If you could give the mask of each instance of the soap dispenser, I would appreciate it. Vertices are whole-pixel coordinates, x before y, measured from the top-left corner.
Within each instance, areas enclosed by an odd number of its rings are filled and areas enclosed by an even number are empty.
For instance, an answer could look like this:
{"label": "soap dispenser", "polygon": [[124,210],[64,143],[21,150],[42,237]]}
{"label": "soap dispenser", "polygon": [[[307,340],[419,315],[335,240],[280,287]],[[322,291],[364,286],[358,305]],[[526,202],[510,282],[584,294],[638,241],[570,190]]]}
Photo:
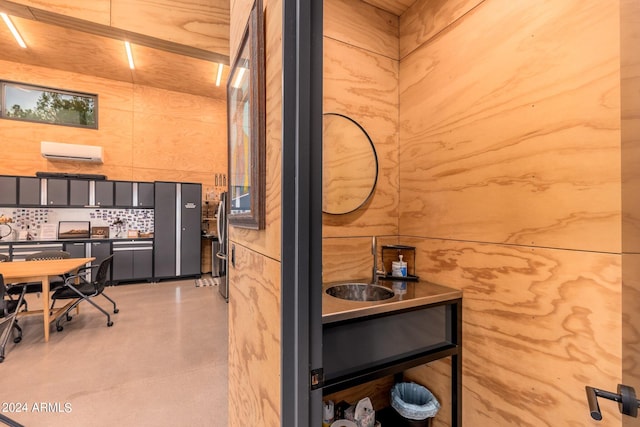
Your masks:
{"label": "soap dispenser", "polygon": [[392,263],[392,276],[399,277],[406,277],[407,275],[407,263],[403,261],[403,256],[401,253],[399,256],[399,260]]}

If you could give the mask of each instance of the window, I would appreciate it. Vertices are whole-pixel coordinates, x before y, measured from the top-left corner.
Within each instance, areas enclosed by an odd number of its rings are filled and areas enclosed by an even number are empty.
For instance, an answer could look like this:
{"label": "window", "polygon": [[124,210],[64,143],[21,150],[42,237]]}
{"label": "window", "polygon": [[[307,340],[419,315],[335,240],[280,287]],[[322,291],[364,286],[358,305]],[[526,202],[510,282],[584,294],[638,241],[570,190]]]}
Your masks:
{"label": "window", "polygon": [[88,94],[36,86],[20,83],[0,81],[1,97],[0,118],[53,124],[97,129],[97,95]]}

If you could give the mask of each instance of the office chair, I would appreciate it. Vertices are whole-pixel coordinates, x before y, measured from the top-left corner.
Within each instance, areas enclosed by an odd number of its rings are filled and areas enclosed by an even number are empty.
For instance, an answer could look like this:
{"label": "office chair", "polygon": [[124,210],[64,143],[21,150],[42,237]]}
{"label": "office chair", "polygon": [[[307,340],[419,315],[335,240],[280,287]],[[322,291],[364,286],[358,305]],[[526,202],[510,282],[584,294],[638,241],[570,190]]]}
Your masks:
{"label": "office chair", "polygon": [[[93,266],[90,268],[97,268],[95,280],[89,282],[83,274],[72,275],[66,278],[64,285],[55,290],[52,296],[52,310],[57,300],[72,299],[77,299],[74,303],[69,306],[64,313],[69,322],[72,318],[68,313],[83,301],[87,301],[97,309],[107,316],[107,327],[113,326],[109,313],[102,308],[93,301],[93,297],[101,295],[113,304],[113,312],[118,314],[119,310],[116,306],[116,303],[103,292],[107,281],[107,273],[113,261],[113,254],[103,260],[98,266]],[[60,316],[56,322],[56,330],[62,332],[63,328],[60,324],[63,316]],[[75,283],[77,279],[80,283]]]}
{"label": "office chair", "polygon": [[[71,253],[59,250],[47,250],[30,254],[25,257],[25,261],[47,260],[66,259],[70,258],[70,254]],[[35,283],[29,283],[25,284],[26,294],[33,293],[42,293],[42,283],[37,282]],[[60,279],[50,279],[50,290],[53,290],[63,285],[67,275],[63,276],[60,276]],[[20,293],[19,286],[13,286],[8,289],[9,295],[16,295]],[[25,310],[27,304],[25,300]]]}
{"label": "office chair", "polygon": [[18,334],[13,340],[16,344],[20,342],[22,338],[22,330],[17,323],[17,314],[21,306],[25,305],[24,300],[25,291],[24,286],[18,286],[23,289],[18,299],[14,300],[7,298],[7,288],[4,282],[4,278],[2,274],[0,274],[0,326],[7,324],[6,325],[2,333],[0,340],[0,363],[4,361],[5,357],[5,351],[9,336],[14,329]]}

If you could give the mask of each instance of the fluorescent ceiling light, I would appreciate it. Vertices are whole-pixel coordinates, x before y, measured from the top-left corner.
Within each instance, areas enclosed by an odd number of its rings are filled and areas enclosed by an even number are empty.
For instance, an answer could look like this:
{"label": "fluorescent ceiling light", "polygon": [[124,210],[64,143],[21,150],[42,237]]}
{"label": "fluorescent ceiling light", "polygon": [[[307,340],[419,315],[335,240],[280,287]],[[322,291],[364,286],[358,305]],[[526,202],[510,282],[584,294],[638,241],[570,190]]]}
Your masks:
{"label": "fluorescent ceiling light", "polygon": [[244,67],[240,67],[239,70],[238,74],[233,84],[234,89],[235,88],[239,88],[241,85],[242,79],[244,74],[246,70]]}
{"label": "fluorescent ceiling light", "polygon": [[16,28],[6,13],[0,12],[0,15],[16,40],[20,47],[25,48],[27,47],[26,44],[18,32]]}
{"label": "fluorescent ceiling light", "polygon": [[129,64],[130,69],[134,69],[135,68],[132,54],[130,43],[127,41],[125,41],[125,47]]}
{"label": "fluorescent ceiling light", "polygon": [[224,67],[222,63],[219,63],[218,66],[217,74],[216,79],[216,86],[220,86],[223,68]]}

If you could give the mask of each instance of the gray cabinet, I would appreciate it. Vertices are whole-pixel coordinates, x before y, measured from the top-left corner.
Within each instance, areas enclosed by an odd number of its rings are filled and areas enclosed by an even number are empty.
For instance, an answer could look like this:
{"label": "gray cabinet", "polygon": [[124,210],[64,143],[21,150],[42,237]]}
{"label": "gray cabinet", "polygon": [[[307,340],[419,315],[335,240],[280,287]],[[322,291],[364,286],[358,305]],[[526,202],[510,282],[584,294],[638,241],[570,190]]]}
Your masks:
{"label": "gray cabinet", "polygon": [[46,180],[46,204],[49,206],[67,206],[68,204],[69,188],[67,179],[50,179],[52,178]]}
{"label": "gray cabinet", "polygon": [[33,206],[41,204],[41,183],[39,178],[25,177],[18,177],[18,205],[25,206]]}
{"label": "gray cabinet", "polygon": [[13,176],[0,176],[0,206],[13,206],[17,204],[17,178]]}
{"label": "gray cabinet", "polygon": [[155,252],[154,256],[155,260],[154,277],[159,278],[172,277],[176,275],[176,194],[177,184],[168,182],[155,182],[155,189],[154,238],[155,248]]}
{"label": "gray cabinet", "polygon": [[112,207],[114,204],[114,181],[96,181],[94,189],[95,198],[94,202],[96,206],[107,207]]}
{"label": "gray cabinet", "polygon": [[69,206],[83,207],[89,205],[89,201],[90,187],[88,180],[73,179],[69,181]]}
{"label": "gray cabinet", "polygon": [[28,255],[43,251],[56,250],[58,251],[63,250],[63,243],[46,243],[31,242],[23,244],[17,243],[12,243],[12,261],[21,261],[25,260]]}
{"label": "gray cabinet", "polygon": [[[104,242],[91,242],[88,256],[94,257],[95,259],[92,263],[92,265],[99,265],[103,260],[111,255],[111,242],[106,241]],[[95,280],[97,272],[97,269],[93,268],[92,271],[92,280]],[[109,279],[111,271],[109,270],[107,276]]]}
{"label": "gray cabinet", "polygon": [[116,181],[114,184],[115,206],[122,207],[129,207],[133,206],[133,182]]}
{"label": "gray cabinet", "polygon": [[120,241],[112,243],[112,252],[114,256],[112,266],[112,281],[116,282],[133,280],[150,279],[153,277],[153,241],[147,241],[131,240],[129,241]]}
{"label": "gray cabinet", "polygon": [[154,183],[146,182],[137,183],[137,207],[147,207],[151,208],[154,207]]}
{"label": "gray cabinet", "polygon": [[63,250],[70,253],[71,258],[84,258],[86,253],[85,248],[85,242],[70,242],[68,243],[64,243]]}
{"label": "gray cabinet", "polygon": [[201,213],[202,209],[201,204],[201,184],[181,184],[180,207],[181,233],[179,234],[180,246],[180,268],[179,275],[199,275],[201,271]]}
{"label": "gray cabinet", "polygon": [[154,183],[146,182],[133,182],[117,181],[114,183],[115,191],[115,205],[118,207],[129,207],[154,208]]}
{"label": "gray cabinet", "polygon": [[90,185],[88,180],[80,179],[64,179],[50,178],[46,180],[46,204],[49,206],[66,206],[83,207],[89,204]]}
{"label": "gray cabinet", "polygon": [[167,182],[155,182],[155,205],[154,222],[155,226],[154,235],[155,239],[154,258],[154,273],[156,278],[164,278],[180,276],[196,276],[201,274],[200,267],[201,247],[200,243],[201,227],[201,184]]}

